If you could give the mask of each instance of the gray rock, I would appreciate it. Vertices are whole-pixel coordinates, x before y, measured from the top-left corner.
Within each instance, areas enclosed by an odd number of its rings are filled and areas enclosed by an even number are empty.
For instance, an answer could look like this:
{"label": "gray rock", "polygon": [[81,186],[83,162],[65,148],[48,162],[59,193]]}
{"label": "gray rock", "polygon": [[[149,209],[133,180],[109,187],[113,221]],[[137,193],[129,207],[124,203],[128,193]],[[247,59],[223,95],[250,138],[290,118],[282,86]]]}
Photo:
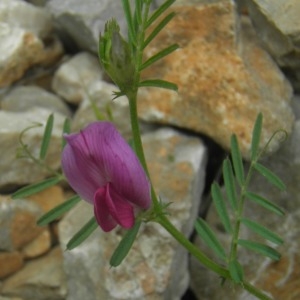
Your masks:
{"label": "gray rock", "polygon": [[[32,183],[43,179],[51,174],[48,170],[37,165],[27,158],[17,158],[17,153],[19,146],[19,137],[21,132],[25,129],[37,123],[43,124],[44,125],[51,112],[47,110],[39,108],[36,108],[31,111],[23,112],[14,112],[0,111],[0,158],[0,189],[7,187]],[[46,159],[48,166],[54,170],[58,169],[60,165],[60,155],[62,132],[64,117],[59,114],[55,114],[55,119],[51,142]],[[40,149],[40,145],[44,130],[44,126],[38,126],[27,131],[24,136],[24,141],[28,146],[34,156],[38,157]]]}
{"label": "gray rock", "polygon": [[[293,132],[280,150],[274,155],[265,159],[261,162],[283,180],[287,187],[286,191],[280,191],[275,187],[269,184],[265,178],[256,173],[250,183],[250,190],[266,198],[272,202],[280,206],[285,212],[285,216],[281,217],[268,211],[261,207],[249,201],[246,202],[245,216],[252,220],[258,222],[276,233],[284,239],[284,244],[280,246],[260,240],[259,236],[242,226],[241,231],[242,238],[263,242],[277,249],[282,255],[281,259],[275,263],[264,257],[251,251],[247,251],[241,247],[239,249],[240,253],[239,257],[241,262],[245,268],[245,275],[248,280],[256,286],[266,291],[268,295],[276,299],[294,300],[300,298],[299,279],[299,271],[298,267],[300,260],[299,250],[300,244],[299,233],[300,235],[300,189],[299,185],[300,171],[300,119],[295,124]],[[223,288],[216,283],[216,276],[202,267],[193,259],[190,264],[192,287],[199,299],[210,300],[234,300],[255,299],[242,289],[238,288],[233,289],[231,284],[226,284]],[[230,240],[228,235],[222,229],[222,225],[213,207],[209,212],[208,221],[214,229],[223,245],[228,249]],[[202,243],[199,239],[197,243],[202,249],[206,247]],[[212,251],[207,250],[210,256]]]}
{"label": "gray rock", "polygon": [[65,1],[55,0],[49,0],[46,5],[47,9],[52,13],[59,28],[63,33],[65,35],[76,43],[79,49],[91,51],[97,53],[99,35],[104,29],[105,22],[114,17],[120,23],[120,25],[124,30],[125,22],[122,10],[122,5],[121,1],[114,1],[104,0],[100,1],[96,0],[88,0],[84,1],[78,0],[69,0]]}
{"label": "gray rock", "polygon": [[261,40],[264,46],[280,66],[284,67],[295,89],[300,90],[300,29],[300,19],[299,21],[300,3],[298,0],[288,0],[284,1],[278,0],[271,1],[253,0],[247,1],[248,8],[252,21]]}
{"label": "gray rock", "polygon": [[2,54],[0,60],[0,87],[6,86],[10,84],[17,79],[21,77],[29,66],[35,64],[37,61],[37,57],[42,51],[42,44],[40,40],[35,36],[31,33],[27,32],[23,29],[12,27],[5,23],[0,23],[0,36],[1,42],[0,47],[0,51]]}
{"label": "gray rock", "polygon": [[36,222],[37,218],[41,215],[41,209],[36,205],[25,200],[13,200],[7,196],[0,196],[0,225],[1,223],[0,232],[0,251],[11,251],[18,250],[38,236],[43,229],[36,226]]}
{"label": "gray rock", "polygon": [[1,0],[0,7],[0,21],[7,24],[11,27],[21,28],[27,32],[30,32],[36,36],[42,39],[47,37],[51,32],[53,27],[51,14],[44,9],[36,7],[30,4],[20,0]]}
{"label": "gray rock", "polygon": [[22,270],[4,281],[1,293],[5,296],[11,296],[20,297],[24,300],[65,300],[67,291],[66,286],[66,280],[62,265],[63,256],[60,249],[56,246],[51,252],[44,256],[35,260],[27,262],[27,263]]}
{"label": "gray rock", "polygon": [[[141,229],[132,249],[127,257],[119,267],[113,269],[109,267],[109,259],[122,236],[124,232],[118,228],[110,233],[105,233],[98,229],[80,246],[71,251],[64,252],[64,265],[68,278],[68,299],[73,300],[132,299],[179,300],[188,286],[187,259],[187,254],[163,228],[154,223],[146,223]],[[171,129],[161,129],[156,132],[145,135],[143,141],[153,183],[163,202],[172,202],[168,209],[171,222],[187,236],[191,233],[203,188],[205,156],[205,149],[198,139],[184,136]],[[93,208],[89,204],[82,202],[59,223],[59,231],[61,244],[64,250],[66,245],[71,236],[93,215]]]}
{"label": "gray rock", "polygon": [[56,112],[66,116],[71,116],[71,112],[67,105],[57,96],[39,87],[35,86],[20,86],[14,88],[6,95],[2,98],[1,104],[1,108],[6,111],[17,112],[27,111],[35,107],[39,107],[44,108],[52,112]]}
{"label": "gray rock", "polygon": [[300,2],[296,0],[287,0],[285,1],[275,0],[271,2],[259,0],[250,0],[248,3],[249,12],[253,23],[257,31],[257,33],[268,50],[281,66],[290,67],[300,67],[300,52],[299,48],[300,38],[300,33],[299,29],[300,23],[299,16],[300,6]]}
{"label": "gray rock", "polygon": [[112,101],[114,91],[119,90],[115,85],[107,83],[103,81],[97,81],[90,85],[89,89],[85,95],[83,101],[76,112],[73,119],[72,127],[73,131],[78,131],[97,119],[93,107],[94,106],[98,109],[100,114],[100,118],[107,119],[109,120],[112,115],[115,124],[124,136],[126,138],[131,137],[131,128],[129,118],[129,107],[127,98],[123,96]]}
{"label": "gray rock", "polygon": [[78,104],[82,101],[84,97],[88,96],[90,92],[90,85],[102,79],[103,75],[100,66],[99,61],[96,56],[86,52],[82,52],[74,56],[69,60],[61,65],[60,67],[56,72],[53,79],[52,86],[53,90],[67,101],[74,104]]}

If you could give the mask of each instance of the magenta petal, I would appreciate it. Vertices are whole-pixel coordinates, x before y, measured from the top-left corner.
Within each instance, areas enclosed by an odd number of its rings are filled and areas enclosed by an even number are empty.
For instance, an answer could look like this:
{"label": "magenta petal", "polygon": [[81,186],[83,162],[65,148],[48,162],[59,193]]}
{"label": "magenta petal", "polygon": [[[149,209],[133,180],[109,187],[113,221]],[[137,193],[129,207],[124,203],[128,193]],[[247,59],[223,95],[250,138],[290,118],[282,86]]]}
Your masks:
{"label": "magenta petal", "polygon": [[114,228],[117,222],[121,227],[128,229],[134,225],[135,218],[134,217],[134,211],[132,206],[127,200],[122,198],[118,193],[114,191],[110,184],[107,184],[105,187],[98,189],[95,195],[94,200],[94,209],[96,218],[101,228],[105,231],[109,231]]}
{"label": "magenta petal", "polygon": [[[78,152],[78,156],[83,156],[82,160],[87,160],[88,162],[83,174],[90,173],[90,181],[96,181],[98,176],[101,178],[98,187],[105,185],[102,181],[111,182],[115,190],[121,195],[139,207],[145,209],[149,208],[151,203],[150,188],[149,181],[135,153],[118,132],[113,124],[109,122],[94,122],[85,128],[81,133],[80,139],[73,140],[72,135],[67,139],[69,144],[75,148],[83,148],[83,150]],[[97,173],[92,166],[96,165],[100,172]],[[80,185],[79,180],[77,185]]]}
{"label": "magenta petal", "polygon": [[[113,124],[106,122],[98,122],[89,125],[89,130],[94,132],[90,136],[87,135],[87,139],[91,152],[97,154],[95,155],[98,164],[103,166],[104,170],[106,170],[106,175],[116,191],[130,201],[141,208],[145,209],[149,208],[151,204],[150,185],[149,181],[136,155],[132,149],[117,131]],[[92,139],[93,135],[99,136],[99,140]]]}

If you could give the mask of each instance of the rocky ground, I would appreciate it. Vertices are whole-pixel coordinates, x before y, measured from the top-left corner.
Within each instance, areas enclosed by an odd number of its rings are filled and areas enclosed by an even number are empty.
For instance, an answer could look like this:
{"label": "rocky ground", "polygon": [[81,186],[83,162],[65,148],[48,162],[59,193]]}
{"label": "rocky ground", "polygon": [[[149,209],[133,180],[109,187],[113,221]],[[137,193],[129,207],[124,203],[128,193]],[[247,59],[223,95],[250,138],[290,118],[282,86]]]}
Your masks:
{"label": "rocky ground", "polygon": [[[97,42],[106,20],[116,17],[125,32],[121,1],[81,0],[1,0],[0,5],[0,282],[0,300],[70,300],[137,299],[158,300],[195,299],[238,300],[253,299],[243,291],[227,285],[220,287],[218,278],[192,259],[157,224],[148,224],[143,227],[129,256],[120,268],[110,269],[108,261],[122,234],[120,228],[107,235],[97,229],[83,245],[71,251],[65,251],[66,244],[72,236],[92,215],[92,206],[82,202],[61,219],[44,227],[38,227],[35,222],[41,215],[67,199],[73,192],[65,185],[57,185],[26,199],[12,200],[10,194],[20,187],[51,176],[51,172],[38,166],[28,159],[17,158],[20,132],[35,123],[44,124],[52,112],[55,119],[50,148],[46,161],[53,170],[60,170],[61,135],[64,119],[68,116],[72,121],[72,130],[77,131],[95,119],[92,105],[96,105],[105,117],[111,110],[115,124],[126,138],[130,138],[129,114],[127,100],[123,97],[111,102],[112,94],[116,89],[101,69],[97,57]],[[154,88],[140,90],[138,106],[146,155],[155,188],[163,201],[170,202],[170,219],[187,236],[193,236],[193,225],[199,213],[207,219],[225,245],[229,242],[207,197],[208,187],[230,145],[230,137],[233,132],[238,136],[246,166],[249,158],[249,150],[253,124],[259,111],[264,115],[262,146],[277,129],[284,129],[289,135],[284,144],[280,138],[274,140],[263,162],[282,178],[288,187],[284,193],[273,190],[259,175],[253,179],[252,189],[281,206],[285,212],[285,217],[266,216],[259,207],[248,205],[246,214],[263,223],[285,238],[285,243],[277,249],[283,254],[281,260],[275,263],[245,251],[241,257],[249,279],[276,299],[293,300],[300,299],[299,240],[300,216],[300,99],[299,0],[269,1],[256,0],[240,1],[177,0],[172,9],[178,14],[147,48],[145,56],[149,56],[166,46],[176,42],[181,46],[178,50],[145,72],[142,76],[162,78],[178,84],[179,94]],[[38,154],[44,127],[36,127],[26,132],[24,139],[32,153]],[[205,250],[205,246],[197,238],[193,241]],[[155,6],[164,1],[153,1]]]}

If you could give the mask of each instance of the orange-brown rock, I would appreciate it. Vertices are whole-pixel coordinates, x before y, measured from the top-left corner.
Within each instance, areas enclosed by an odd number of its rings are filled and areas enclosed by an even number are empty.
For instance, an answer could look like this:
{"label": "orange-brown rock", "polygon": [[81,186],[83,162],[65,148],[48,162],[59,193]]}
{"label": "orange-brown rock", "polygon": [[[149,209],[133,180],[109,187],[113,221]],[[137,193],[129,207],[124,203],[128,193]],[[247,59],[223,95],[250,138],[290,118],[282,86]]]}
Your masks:
{"label": "orange-brown rock", "polygon": [[23,253],[25,259],[32,258],[39,256],[45,253],[50,250],[51,244],[51,236],[50,232],[48,228],[46,228],[42,233],[29,243],[22,249],[22,253]]}
{"label": "orange-brown rock", "polygon": [[[292,89],[276,65],[251,36],[251,40],[244,32],[244,28],[251,25],[242,23],[242,27],[239,32],[240,25],[233,1],[222,1],[218,3],[207,5],[191,5],[173,6],[176,16],[146,49],[146,58],[168,46],[175,43],[179,44],[180,48],[170,55],[157,62],[144,72],[144,78],[158,78],[177,83],[179,88],[178,94],[167,90],[151,88],[141,91],[139,102],[139,114],[142,119],[162,123],[166,123],[193,130],[209,136],[225,148],[230,148],[230,135],[235,132],[239,139],[243,156],[248,158],[253,126],[258,113],[262,112],[265,120],[262,138],[263,145],[275,131],[283,127],[287,132],[291,131],[294,119],[289,102],[292,95]],[[274,141],[268,151],[275,151],[279,146],[279,139]]]}
{"label": "orange-brown rock", "polygon": [[12,274],[22,268],[23,264],[23,257],[21,253],[16,251],[12,252],[0,252],[0,279],[2,279]]}
{"label": "orange-brown rock", "polygon": [[41,211],[36,205],[25,200],[13,200],[7,196],[0,196],[0,222],[1,226],[0,228],[1,232],[0,237],[0,249],[6,251],[11,251],[16,250],[21,248],[34,239],[43,231],[43,228],[37,226],[36,223],[38,217],[41,213]]}
{"label": "orange-brown rock", "polygon": [[33,195],[29,196],[28,199],[29,200],[37,204],[45,213],[52,209],[58,205],[62,204],[65,200],[65,198],[63,190],[60,186],[56,185],[58,186],[53,186]]}

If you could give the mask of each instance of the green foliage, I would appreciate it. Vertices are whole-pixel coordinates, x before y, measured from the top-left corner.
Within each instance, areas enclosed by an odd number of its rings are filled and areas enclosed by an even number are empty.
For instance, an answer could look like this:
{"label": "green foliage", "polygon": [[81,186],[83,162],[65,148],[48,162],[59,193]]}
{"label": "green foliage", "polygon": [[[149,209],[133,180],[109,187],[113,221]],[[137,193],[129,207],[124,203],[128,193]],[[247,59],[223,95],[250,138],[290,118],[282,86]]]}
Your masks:
{"label": "green foliage", "polygon": [[231,277],[235,283],[239,283],[243,282],[244,274],[243,268],[241,264],[235,259],[228,263],[228,267]]}
{"label": "green foliage", "polygon": [[238,239],[238,244],[250,250],[256,251],[257,252],[274,260],[279,260],[280,258],[280,254],[274,249],[266,245],[259,243],[247,240],[240,239],[239,241]]}
{"label": "green foliage", "polygon": [[229,217],[226,206],[224,198],[223,198],[220,186],[216,183],[213,183],[211,189],[211,190],[213,201],[219,216],[225,229],[228,233],[232,233],[231,223]]}
{"label": "green foliage", "polygon": [[56,219],[60,217],[72,208],[80,201],[80,197],[77,195],[75,195],[67,200],[63,203],[55,207],[51,210],[38,219],[37,224],[40,226],[44,226],[48,224]]}
{"label": "green foliage", "polygon": [[140,82],[139,85],[139,87],[154,87],[167,89],[175,91],[178,91],[177,85],[173,83],[164,80],[156,79],[148,79],[150,80],[145,80]]}
{"label": "green foliage", "polygon": [[251,192],[246,192],[245,194],[246,198],[256,203],[269,211],[277,214],[278,215],[283,216],[284,214],[283,210],[280,207],[261,196]]}
{"label": "green foliage", "polygon": [[142,70],[148,67],[157,61],[168,55],[180,47],[176,44],[174,44],[162,50],[148,59],[147,61],[142,64],[141,69]]}
{"label": "green foliage", "polygon": [[71,250],[75,248],[81,244],[83,242],[97,229],[98,225],[98,224],[94,216],[75,234],[67,244],[66,248],[68,249],[66,250]]}
{"label": "green foliage", "polygon": [[46,156],[48,148],[50,144],[50,142],[53,126],[54,121],[54,117],[52,113],[48,118],[46,124],[41,145],[39,158],[40,160],[44,160]]}
{"label": "green foliage", "polygon": [[[143,48],[146,48],[150,43],[172,19],[175,15],[175,13],[173,12],[171,12],[156,26],[148,36],[144,42],[143,44]],[[177,49],[177,48],[173,50],[173,51]],[[170,54],[172,52],[171,50]]]}
{"label": "green foliage", "polygon": [[[275,260],[280,259],[280,254],[274,249],[268,245],[240,238],[240,226],[243,225],[262,238],[272,242],[277,245],[283,244],[282,238],[264,226],[243,216],[244,212],[244,207],[248,199],[261,206],[271,212],[279,215],[283,215],[283,211],[275,204],[261,196],[249,191],[249,183],[254,171],[258,172],[268,179],[271,184],[282,190],[285,188],[284,183],[271,171],[257,162],[264,151],[259,151],[263,119],[262,114],[259,114],[254,125],[251,146],[251,157],[250,168],[245,176],[244,171],[243,162],[237,138],[234,134],[231,139],[231,155],[233,167],[229,159],[225,159],[222,166],[224,180],[225,194],[223,194],[220,186],[216,183],[212,184],[211,190],[213,201],[220,219],[227,233],[231,234],[231,247],[227,255],[214,233],[207,223],[203,220],[197,220],[195,227],[197,232],[206,244],[225,261],[227,262],[228,270],[232,279],[236,283],[243,284],[243,268],[238,259],[238,246],[243,247]],[[233,218],[229,218],[230,213]]]}
{"label": "green foliage", "polygon": [[233,163],[233,167],[235,174],[235,176],[240,186],[243,186],[245,180],[244,177],[244,170],[241,152],[240,151],[238,141],[236,135],[232,135],[231,140],[231,155]]}
{"label": "green foliage", "polygon": [[142,222],[137,221],[134,226],[125,233],[121,241],[115,250],[110,260],[110,264],[112,267],[116,267],[120,265],[125,258],[129,252],[135,240]]}
{"label": "green foliage", "polygon": [[272,184],[282,191],[286,189],[286,187],[284,183],[270,170],[265,167],[259,163],[255,163],[254,166],[255,169],[262,175]]}
{"label": "green foliage", "polygon": [[264,238],[274,243],[279,245],[283,243],[283,241],[278,235],[274,233],[270,230],[263,226],[257,223],[246,218],[242,218],[241,221],[244,225],[245,225],[250,229],[258,234]]}
{"label": "green foliage", "polygon": [[220,242],[218,240],[213,231],[209,226],[204,220],[199,218],[196,222],[195,224],[195,228],[198,234],[205,242],[222,260],[226,260],[226,254],[224,249]]}
{"label": "green foliage", "polygon": [[26,186],[20,189],[14,193],[12,195],[12,199],[17,199],[24,198],[42,191],[45,190],[45,189],[55,185],[61,181],[63,179],[60,177],[52,177],[45,180]]}
{"label": "green foliage", "polygon": [[251,159],[252,161],[256,160],[259,155],[259,146],[261,135],[262,127],[263,117],[262,113],[259,113],[253,129],[252,135],[251,150]]}
{"label": "green foliage", "polygon": [[[68,118],[66,118],[63,125],[63,134],[69,134],[71,130],[71,126],[70,119]],[[66,143],[66,141],[64,137],[62,135],[62,150],[65,147]]]}
{"label": "green foliage", "polygon": [[143,62],[143,51],[172,19],[176,13],[171,12],[166,16],[152,29],[150,33],[146,33],[147,29],[150,31],[150,26],[175,2],[168,0],[150,15],[150,6],[152,1],[146,0],[140,1],[136,0],[134,13],[131,7],[129,0],[122,0],[122,3],[128,28],[128,42],[119,34],[120,28],[115,20],[111,20],[106,23],[104,34],[100,36],[99,47],[99,58],[101,64],[108,74],[119,88],[120,92],[115,92],[115,98],[123,95],[127,95],[131,94],[133,88],[146,87],[152,86],[177,91],[177,86],[169,82],[157,79],[153,79],[141,80],[141,71],[147,68],[177,49],[178,45],[172,45],[161,50]]}
{"label": "green foliage", "polygon": [[225,187],[227,198],[229,201],[231,205],[232,210],[236,211],[238,208],[238,204],[237,206],[238,201],[237,198],[237,194],[235,185],[235,181],[231,163],[229,159],[228,158],[224,160],[223,165],[223,175]]}

